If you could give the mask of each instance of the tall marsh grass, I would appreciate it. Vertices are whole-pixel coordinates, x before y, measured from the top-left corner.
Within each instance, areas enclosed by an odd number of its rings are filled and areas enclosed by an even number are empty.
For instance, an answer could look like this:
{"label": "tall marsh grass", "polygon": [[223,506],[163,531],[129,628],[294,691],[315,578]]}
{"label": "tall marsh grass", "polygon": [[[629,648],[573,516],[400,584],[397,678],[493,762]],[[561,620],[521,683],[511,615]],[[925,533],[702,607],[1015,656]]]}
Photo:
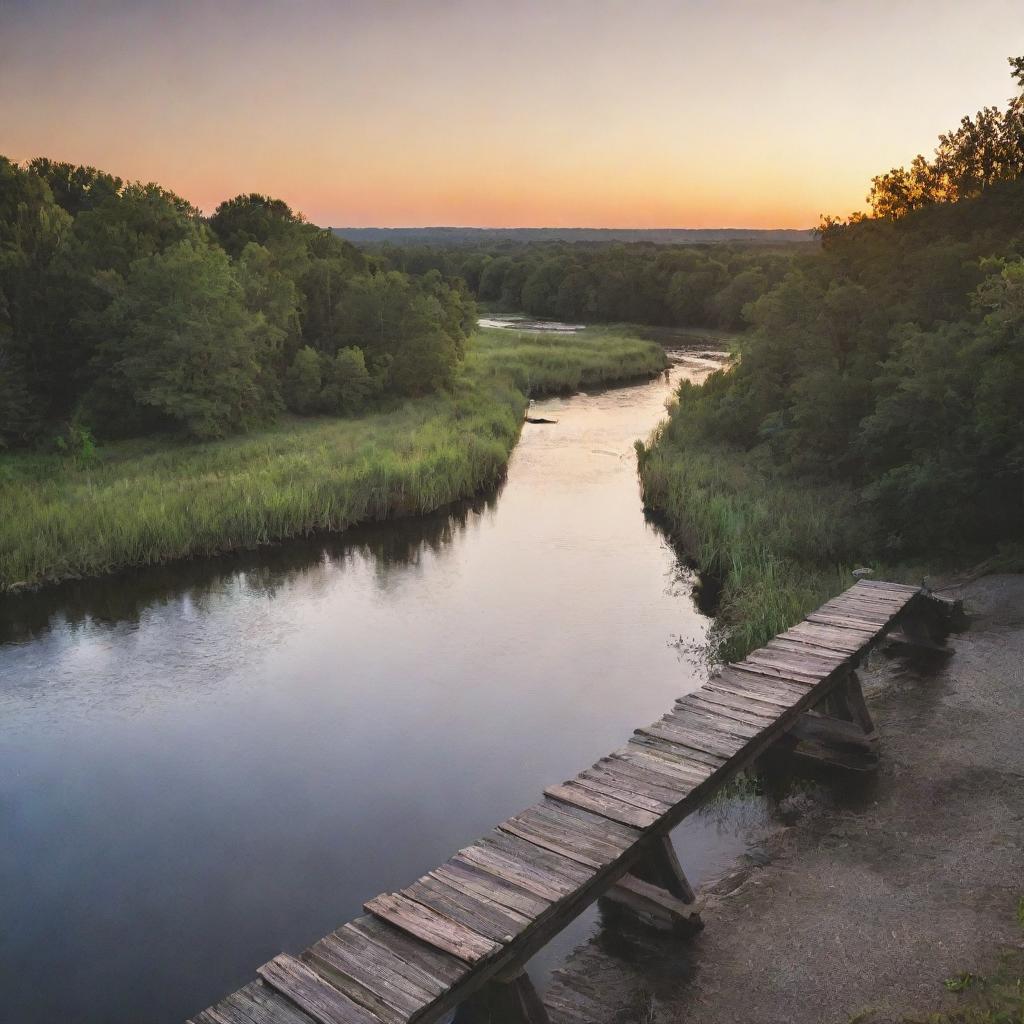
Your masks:
{"label": "tall marsh grass", "polygon": [[[645,505],[664,515],[672,531],[701,568],[721,581],[721,598],[711,655],[717,660],[736,661],[854,582],[851,569],[870,562],[871,533],[853,491],[841,484],[813,485],[784,475],[759,453],[747,453],[691,436],[683,419],[676,414],[653,435],[648,445],[638,442],[637,451]],[[875,563],[878,575],[896,579],[901,573]]]}
{"label": "tall marsh grass", "polygon": [[0,589],[263,544],[320,530],[340,530],[361,521],[428,512],[494,485],[502,476],[519,434],[526,402],[523,389],[540,394],[654,374],[665,364],[663,350],[648,342],[598,333],[542,339],[490,330],[472,338],[466,360],[450,393],[407,401],[398,408],[349,419],[288,419],[265,431],[217,442],[186,444],[159,438],[102,447],[95,461],[83,465],[61,455],[0,455]]}

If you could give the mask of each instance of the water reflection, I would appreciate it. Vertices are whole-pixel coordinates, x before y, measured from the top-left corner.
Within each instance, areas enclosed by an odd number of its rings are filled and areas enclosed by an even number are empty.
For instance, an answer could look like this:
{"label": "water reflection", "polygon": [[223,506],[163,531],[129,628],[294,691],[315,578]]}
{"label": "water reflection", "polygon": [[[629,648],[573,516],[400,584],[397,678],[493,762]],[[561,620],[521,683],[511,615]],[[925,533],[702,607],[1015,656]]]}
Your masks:
{"label": "water reflection", "polygon": [[206,608],[211,597],[238,585],[248,594],[276,597],[282,585],[297,574],[318,566],[340,568],[360,557],[374,565],[379,586],[387,589],[396,569],[419,564],[424,552],[437,552],[478,520],[494,513],[501,488],[467,502],[459,502],[438,513],[386,523],[368,523],[339,534],[329,534],[211,558],[189,560],[131,570],[95,579],[69,580],[58,585],[16,595],[0,595],[0,645],[26,642],[43,637],[55,628],[72,630],[85,625],[137,624],[149,609],[183,601],[199,610]]}
{"label": "water reflection", "polygon": [[[544,785],[576,773],[700,682],[701,673],[677,643],[699,645],[709,625],[689,597],[694,581],[660,530],[642,516],[631,449],[660,419],[673,384],[660,380],[644,386],[536,403],[557,425],[526,426],[502,493],[434,517],[367,527],[346,535],[78,583],[5,603],[0,667],[0,980],[5,1015],[24,1024],[64,1019],[92,1022],[179,1021],[250,977],[254,967],[282,949],[297,950],[353,915],[372,894],[402,886],[537,797]],[[695,820],[685,835],[685,864],[696,880],[735,851],[726,828]],[[548,949],[542,970],[594,923],[588,916]]]}

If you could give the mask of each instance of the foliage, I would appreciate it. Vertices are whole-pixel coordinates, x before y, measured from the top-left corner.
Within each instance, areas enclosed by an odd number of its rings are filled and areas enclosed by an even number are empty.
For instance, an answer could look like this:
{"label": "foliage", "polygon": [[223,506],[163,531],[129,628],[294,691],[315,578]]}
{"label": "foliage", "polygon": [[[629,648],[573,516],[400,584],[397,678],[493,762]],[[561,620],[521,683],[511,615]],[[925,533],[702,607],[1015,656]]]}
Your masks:
{"label": "foliage", "polygon": [[660,245],[652,243],[538,242],[469,245],[380,247],[375,254],[391,267],[416,274],[432,270],[463,279],[475,298],[498,307],[571,322],[633,323],[669,326],[710,327],[732,330],[746,326],[745,309],[783,276],[800,247],[731,244],[709,245]]}
{"label": "foliage", "polygon": [[284,407],[284,395],[310,367],[292,368],[299,352],[315,351],[322,381],[314,400],[291,399],[291,409],[311,414],[359,411],[374,396],[425,394],[451,384],[469,331],[475,323],[475,305],[462,283],[447,280],[435,271],[416,279],[397,271],[383,271],[334,234],[309,224],[280,200],[253,193],[224,201],[207,222],[186,200],[154,184],[129,183],[98,170],[39,158],[22,167],[0,156],[0,446],[26,446],[61,432],[68,422],[82,422],[102,440],[169,430],[199,439],[223,436],[272,420]]}
{"label": "foliage", "polygon": [[[67,459],[70,449],[55,455],[12,453],[0,455],[0,588],[257,545],[318,530],[340,530],[358,521],[429,511],[493,485],[501,478],[521,424],[527,398],[512,382],[528,379],[535,395],[656,373],[664,366],[664,352],[649,342],[595,332],[569,338],[536,339],[492,330],[470,338],[466,358],[447,391],[367,410],[358,418],[284,419],[279,425],[240,437],[184,444],[172,437],[143,438],[107,444],[90,458]],[[305,346],[292,363],[318,370],[315,398],[356,404],[365,394],[369,375],[358,349],[341,349],[332,357]]]}

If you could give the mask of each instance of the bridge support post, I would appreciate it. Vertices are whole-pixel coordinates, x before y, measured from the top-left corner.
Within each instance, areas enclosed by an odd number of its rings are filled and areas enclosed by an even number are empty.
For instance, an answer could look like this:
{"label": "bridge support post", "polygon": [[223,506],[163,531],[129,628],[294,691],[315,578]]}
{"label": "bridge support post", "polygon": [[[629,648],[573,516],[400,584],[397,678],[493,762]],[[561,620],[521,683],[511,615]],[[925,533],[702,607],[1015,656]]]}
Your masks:
{"label": "bridge support post", "polygon": [[859,678],[852,668],[816,710],[802,714],[789,732],[797,742],[792,752],[797,756],[834,767],[840,767],[857,771],[867,771],[876,767],[878,762],[878,736],[864,697]]}
{"label": "bridge support post", "polygon": [[492,980],[459,1007],[453,1020],[453,1024],[551,1024],[541,998],[525,970],[509,980]]}
{"label": "bridge support post", "polygon": [[632,873],[624,876],[604,894],[603,899],[625,910],[642,923],[659,929],[688,932],[704,927],[700,915],[700,904],[680,864],[669,836],[662,836],[655,840],[643,857],[634,864]]}

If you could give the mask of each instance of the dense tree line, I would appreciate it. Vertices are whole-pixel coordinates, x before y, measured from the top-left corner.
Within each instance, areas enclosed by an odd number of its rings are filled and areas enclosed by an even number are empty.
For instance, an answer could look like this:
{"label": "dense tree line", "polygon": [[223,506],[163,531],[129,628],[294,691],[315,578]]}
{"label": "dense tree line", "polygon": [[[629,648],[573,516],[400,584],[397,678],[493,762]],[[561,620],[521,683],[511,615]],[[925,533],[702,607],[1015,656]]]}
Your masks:
{"label": "dense tree line", "polygon": [[816,246],[712,245],[661,245],[647,242],[627,243],[546,242],[524,244],[382,247],[372,250],[392,266],[416,274],[432,269],[463,279],[475,297],[500,309],[566,321],[628,323],[737,330],[744,327],[743,309],[783,279],[795,252]]}
{"label": "dense tree line", "polygon": [[97,169],[39,159],[22,166],[0,156],[0,444],[29,444],[41,438],[133,435],[172,430],[198,438],[219,437],[272,419],[286,408],[298,413],[352,414],[377,396],[419,394],[447,385],[476,317],[473,300],[460,282],[448,282],[435,270],[414,278],[365,255],[330,232],[308,224],[282,201],[254,194],[228,199],[207,219],[182,198],[158,186],[127,182]]}
{"label": "dense tree line", "polygon": [[[1024,523],[1024,90],[1003,112],[990,107],[940,139],[936,157],[876,178],[871,193],[872,215],[823,222],[821,252],[798,257],[783,278],[746,308],[753,330],[743,337],[737,366],[713,376],[703,388],[684,388],[674,428],[665,435],[684,445],[702,436],[723,439],[748,449],[761,448],[794,473],[855,480],[863,490],[864,510],[891,551],[1021,536]],[[908,199],[907,181],[931,181],[926,198]],[[1024,60],[1013,60],[1013,79],[1024,89]]]}

